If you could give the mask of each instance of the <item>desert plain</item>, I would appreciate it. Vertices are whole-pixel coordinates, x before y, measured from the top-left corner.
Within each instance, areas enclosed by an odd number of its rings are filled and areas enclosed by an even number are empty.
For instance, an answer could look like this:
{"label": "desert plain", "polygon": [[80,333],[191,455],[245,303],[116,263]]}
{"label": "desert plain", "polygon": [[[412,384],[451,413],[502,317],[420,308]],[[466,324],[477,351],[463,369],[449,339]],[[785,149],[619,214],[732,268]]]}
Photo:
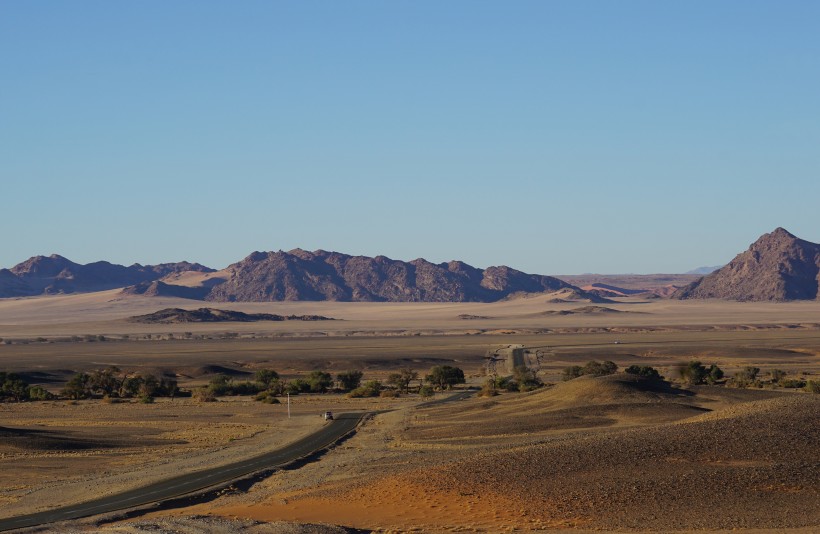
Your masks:
{"label": "desert plain", "polygon": [[[812,532],[820,531],[820,395],[764,384],[751,388],[685,384],[677,377],[676,367],[691,360],[718,365],[729,377],[746,366],[758,367],[763,378],[776,368],[799,380],[820,380],[820,304],[816,301],[780,303],[618,298],[604,304],[572,301],[555,294],[523,296],[493,303],[381,303],[317,302],[219,303],[218,308],[254,313],[326,316],[334,320],[237,323],[144,324],[128,318],[170,307],[197,308],[205,304],[182,299],[125,295],[117,291],[0,300],[0,371],[14,372],[56,393],[73,374],[113,365],[130,372],[153,372],[175,377],[183,389],[201,386],[219,372],[247,380],[257,369],[273,369],[290,379],[318,369],[334,374],[355,368],[367,379],[381,379],[405,367],[424,375],[434,364],[462,367],[470,388],[485,384],[488,351],[516,343],[539,352],[542,388],[429,406],[414,393],[393,398],[352,399],[340,394],[293,395],[290,418],[285,404],[264,404],[247,397],[225,397],[209,404],[189,398],[159,399],[154,403],[59,400],[0,404],[0,518],[46,510],[272,450],[322,427],[321,412],[379,412],[361,424],[357,432],[318,457],[247,484],[226,487],[191,502],[37,527],[36,531],[121,532],[539,532],[564,531],[691,532],[695,531]],[[667,378],[662,382],[618,374],[562,381],[563,369],[592,360],[615,362],[621,371],[629,365],[651,365]]]}

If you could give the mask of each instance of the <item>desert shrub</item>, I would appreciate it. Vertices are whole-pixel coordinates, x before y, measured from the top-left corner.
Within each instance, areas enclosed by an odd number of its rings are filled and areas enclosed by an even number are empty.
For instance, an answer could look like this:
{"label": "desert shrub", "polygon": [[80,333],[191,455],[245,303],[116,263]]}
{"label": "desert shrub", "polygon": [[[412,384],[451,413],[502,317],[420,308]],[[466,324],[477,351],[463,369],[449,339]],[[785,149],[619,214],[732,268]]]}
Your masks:
{"label": "desert shrub", "polygon": [[382,386],[380,382],[376,380],[372,380],[364,383],[364,384],[348,393],[348,397],[353,398],[378,397],[382,389]]}
{"label": "desert shrub", "polygon": [[28,396],[29,400],[36,401],[52,400],[57,397],[45,389],[39,386],[31,386],[28,391]]}
{"label": "desert shrub", "polygon": [[143,395],[139,398],[140,403],[147,404],[152,404],[155,402],[155,398],[153,396],[149,395]]}
{"label": "desert shrub", "polygon": [[526,366],[522,365],[514,367],[513,375],[513,379],[517,385],[517,389],[522,392],[530,391],[538,388],[543,385],[542,381],[538,378],[536,372]]}
{"label": "desert shrub", "polygon": [[333,379],[330,374],[319,370],[315,370],[310,373],[306,379],[309,386],[309,391],[316,393],[324,393],[333,386]]}
{"label": "desert shrub", "polygon": [[584,374],[582,366],[570,366],[563,369],[562,378],[565,381],[571,380],[579,377]]}
{"label": "desert shrub", "polygon": [[815,394],[820,394],[820,381],[808,380],[804,388],[807,392]]}
{"label": "desert shrub", "polygon": [[783,378],[778,381],[778,385],[784,388],[795,389],[804,388],[807,384],[805,380],[800,379],[796,378],[788,379],[790,378]]}
{"label": "desert shrub", "polygon": [[498,395],[498,393],[495,382],[497,382],[491,377],[485,381],[485,383],[480,391],[478,395],[482,397],[489,397]]}
{"label": "desert shrub", "polygon": [[229,394],[232,395],[254,395],[264,389],[259,383],[255,382],[247,381],[242,382],[234,382],[231,387]]}
{"label": "desert shrub", "polygon": [[341,389],[348,391],[359,387],[363,376],[363,372],[359,370],[351,370],[337,374],[336,378],[340,385]]}
{"label": "desert shrub", "polygon": [[658,380],[663,379],[663,376],[654,368],[650,366],[645,366],[631,365],[625,369],[626,374],[630,374]]}
{"label": "desert shrub", "polygon": [[735,373],[731,380],[729,381],[729,385],[740,388],[757,387],[762,387],[762,383],[757,379],[760,369],[752,366],[747,366]]}
{"label": "desert shrub", "polygon": [[0,401],[9,401],[20,402],[29,400],[29,393],[30,389],[28,383],[24,381],[21,377],[13,373],[0,372]]}
{"label": "desert shrub", "polygon": [[419,388],[419,395],[423,398],[428,398],[433,396],[434,394],[434,388],[430,386],[426,385],[424,385]]}
{"label": "desert shrub", "polygon": [[269,389],[274,380],[278,380],[279,376],[277,372],[273,370],[267,369],[261,369],[256,372],[255,377],[256,381],[263,385],[263,389]]}
{"label": "desert shrub", "polygon": [[200,387],[193,390],[192,394],[192,398],[200,402],[214,402],[217,400],[216,396],[213,392],[209,387]]}
{"label": "desert shrub", "polygon": [[686,364],[681,364],[678,368],[679,377],[691,385],[694,385],[706,383],[713,384],[723,378],[724,374],[722,370],[717,365],[713,364],[707,369],[700,361],[693,360]]}
{"label": "desert shrub", "polygon": [[385,389],[387,390],[383,390],[379,393],[379,397],[384,398],[398,398],[400,395],[399,391],[390,389]]}
{"label": "desert shrub", "polygon": [[233,379],[229,376],[224,374],[220,374],[211,378],[208,385],[208,389],[216,396],[223,396],[230,390]]}
{"label": "desert shrub", "polygon": [[711,364],[709,368],[705,379],[708,384],[712,385],[716,383],[724,377],[724,372],[717,365]]}
{"label": "desert shrub", "polygon": [[278,404],[281,402],[276,397],[270,390],[266,390],[259,393],[253,398],[258,401],[269,404]]}
{"label": "desert shrub", "polygon": [[296,378],[288,381],[284,385],[283,390],[283,394],[297,395],[300,393],[306,393],[310,391],[310,384],[305,380],[300,378]]}
{"label": "desert shrub", "polygon": [[89,384],[90,376],[85,373],[77,373],[69,380],[61,391],[61,395],[69,399],[76,400],[90,398],[92,394]]}
{"label": "desert shrub", "polygon": [[777,383],[781,382],[785,378],[787,374],[785,371],[778,369],[772,369],[769,374],[770,374],[772,384],[773,383]]}
{"label": "desert shrub", "polygon": [[570,366],[563,369],[562,375],[562,379],[566,381],[574,379],[584,375],[599,376],[603,376],[613,374],[617,372],[618,366],[614,362],[610,361],[599,362],[594,360],[589,362],[584,366]]}
{"label": "desert shrub", "polygon": [[583,368],[583,375],[602,376],[613,374],[617,371],[618,367],[615,363],[610,361],[598,362],[593,360],[587,363]]}
{"label": "desert shrub", "polygon": [[411,381],[418,379],[418,372],[415,371],[409,368],[405,368],[398,371],[400,372],[388,374],[387,383],[394,386],[399,390],[408,393]]}
{"label": "desert shrub", "polygon": [[454,385],[464,383],[466,382],[463,370],[457,367],[444,365],[440,366],[434,366],[424,380],[440,390],[451,389]]}

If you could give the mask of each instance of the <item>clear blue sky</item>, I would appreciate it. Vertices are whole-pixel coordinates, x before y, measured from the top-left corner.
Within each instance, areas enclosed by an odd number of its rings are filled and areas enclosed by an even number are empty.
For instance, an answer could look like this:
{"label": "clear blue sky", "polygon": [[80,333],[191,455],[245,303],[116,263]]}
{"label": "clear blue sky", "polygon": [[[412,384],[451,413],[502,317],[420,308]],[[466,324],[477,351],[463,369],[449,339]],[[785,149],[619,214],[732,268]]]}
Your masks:
{"label": "clear blue sky", "polygon": [[255,250],[322,249],[408,260],[420,257],[437,262],[458,258],[480,267],[502,264],[541,274],[675,272],[726,262],[761,234],[781,226],[806,239],[820,242],[820,2],[800,1],[412,1],[7,1],[0,2],[0,266],[9,267],[33,255],[59,253],[81,263],[102,259],[125,264],[190,260],[221,268]]}

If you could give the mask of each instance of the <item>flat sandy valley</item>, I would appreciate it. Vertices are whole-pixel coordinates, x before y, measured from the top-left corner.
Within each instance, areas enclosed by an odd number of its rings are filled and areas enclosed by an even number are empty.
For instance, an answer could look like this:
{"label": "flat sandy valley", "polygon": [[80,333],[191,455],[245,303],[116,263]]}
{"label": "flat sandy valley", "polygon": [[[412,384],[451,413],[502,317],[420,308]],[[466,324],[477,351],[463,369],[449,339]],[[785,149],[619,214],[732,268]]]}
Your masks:
{"label": "flat sandy valley", "polygon": [[[463,368],[470,386],[482,386],[487,350],[518,343],[542,354],[539,376],[547,386],[527,393],[507,393],[421,408],[418,395],[352,400],[338,394],[295,396],[290,419],[283,404],[271,405],[236,396],[205,404],[190,398],[159,399],[153,404],[91,400],[0,404],[0,517],[10,517],[72,503],[272,450],[322,427],[321,412],[380,411],[351,437],[306,464],[176,507],[144,511],[127,519],[117,514],[44,527],[40,531],[165,532],[326,532],[365,531],[470,532],[599,530],[680,532],[719,530],[818,532],[820,522],[820,395],[778,387],[687,386],[677,380],[676,366],[694,359],[721,366],[728,377],[747,365],[757,366],[763,379],[776,368],[799,380],[820,380],[820,302],[768,303],[618,299],[611,303],[555,302],[557,295],[540,295],[487,304],[293,302],[289,303],[203,303],[181,299],[129,296],[114,292],[0,300],[0,371],[13,371],[56,393],[73,373],[114,365],[124,370],[172,374],[184,389],[201,385],[221,371],[250,378],[256,369],[272,368],[288,379],[318,369],[334,374],[359,368],[366,379],[380,379],[407,366],[423,374],[439,363]],[[334,321],[155,324],[134,323],[128,317],[171,307],[192,309],[204,306],[248,312],[332,317]],[[561,381],[562,369],[594,360],[613,360],[622,369],[633,364],[655,366],[671,383],[637,379],[623,374]]]}

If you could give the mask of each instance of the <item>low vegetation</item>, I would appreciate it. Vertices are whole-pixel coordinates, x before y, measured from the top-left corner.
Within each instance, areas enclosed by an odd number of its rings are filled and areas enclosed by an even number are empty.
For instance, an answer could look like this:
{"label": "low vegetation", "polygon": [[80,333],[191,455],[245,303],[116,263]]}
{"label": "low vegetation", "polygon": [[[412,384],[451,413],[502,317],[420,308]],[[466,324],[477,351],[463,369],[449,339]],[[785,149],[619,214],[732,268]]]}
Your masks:
{"label": "low vegetation", "polygon": [[380,381],[376,380],[371,380],[364,383],[364,384],[348,393],[348,398],[355,398],[378,397],[382,390],[382,385]]}
{"label": "low vegetation", "polygon": [[451,389],[455,384],[461,384],[466,382],[463,370],[459,368],[445,365],[435,366],[431,369],[429,374],[425,376],[424,381],[428,383],[435,388],[441,390]]}
{"label": "low vegetation", "polygon": [[582,366],[572,366],[568,367],[563,370],[563,380],[566,381],[586,375],[595,376],[604,376],[614,374],[618,369],[618,365],[611,361],[606,361],[600,362],[593,360]]}
{"label": "low vegetation", "polygon": [[11,373],[0,372],[0,402],[18,402],[44,400],[54,399],[54,395],[43,388],[38,386],[31,386],[18,375]]}
{"label": "low vegetation", "polygon": [[685,382],[690,385],[708,384],[712,385],[717,383],[724,377],[724,373],[717,365],[713,364],[707,369],[700,361],[693,360],[686,364],[681,364],[678,368],[679,377]]}
{"label": "low vegetation", "polygon": [[650,366],[645,366],[631,365],[625,369],[625,373],[652,379],[661,380],[664,378],[656,369]]}
{"label": "low vegetation", "polygon": [[176,380],[163,377],[157,377],[151,374],[131,374],[122,372],[119,368],[114,366],[87,373],[77,373],[68,381],[61,392],[61,396],[73,400],[86,399],[98,397],[109,398],[139,398],[146,402],[158,396],[173,398],[179,394],[179,389]]}

